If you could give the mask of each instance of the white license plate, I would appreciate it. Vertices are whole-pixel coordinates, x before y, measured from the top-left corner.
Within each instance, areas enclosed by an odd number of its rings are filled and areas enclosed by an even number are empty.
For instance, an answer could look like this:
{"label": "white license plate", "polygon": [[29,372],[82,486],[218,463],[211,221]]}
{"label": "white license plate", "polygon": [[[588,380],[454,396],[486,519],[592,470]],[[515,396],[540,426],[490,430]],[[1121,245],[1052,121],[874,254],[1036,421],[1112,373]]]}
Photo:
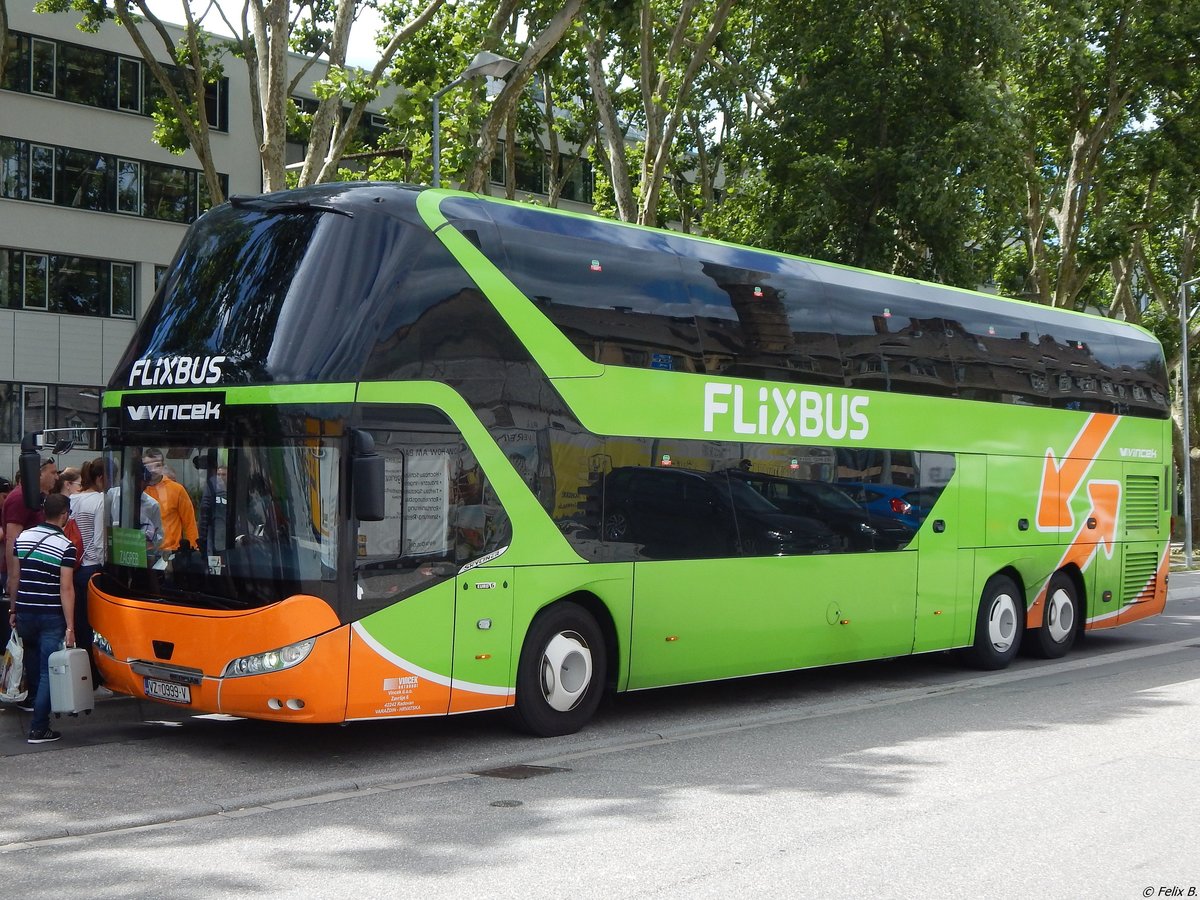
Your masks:
{"label": "white license plate", "polygon": [[191,704],[190,686],[175,683],[146,678],[144,678],[144,689],[148,698],[183,704]]}

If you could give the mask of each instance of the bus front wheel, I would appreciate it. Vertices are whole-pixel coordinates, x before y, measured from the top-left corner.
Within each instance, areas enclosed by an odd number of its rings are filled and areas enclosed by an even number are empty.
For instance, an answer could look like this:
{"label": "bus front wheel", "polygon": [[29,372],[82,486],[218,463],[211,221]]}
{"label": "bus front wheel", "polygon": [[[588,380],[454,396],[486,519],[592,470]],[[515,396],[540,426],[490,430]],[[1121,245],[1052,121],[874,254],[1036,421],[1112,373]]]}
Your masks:
{"label": "bus front wheel", "polygon": [[1074,644],[1077,635],[1080,615],[1080,605],[1075,583],[1068,574],[1060,571],[1053,576],[1048,584],[1042,625],[1036,629],[1031,629],[1027,635],[1029,652],[1041,658],[1052,659],[1064,656]]}
{"label": "bus front wheel", "polygon": [[965,653],[967,662],[977,668],[989,670],[1004,669],[1018,653],[1024,628],[1024,603],[1020,589],[1010,577],[998,574],[991,577],[987,582],[982,593],[977,618],[974,643]]}
{"label": "bus front wheel", "polygon": [[547,737],[577,732],[593,715],[600,701],[606,674],[606,655],[602,633],[595,619],[586,609],[571,601],[563,601],[546,608],[534,618],[522,648],[516,679],[516,715],[519,725],[531,734]]}

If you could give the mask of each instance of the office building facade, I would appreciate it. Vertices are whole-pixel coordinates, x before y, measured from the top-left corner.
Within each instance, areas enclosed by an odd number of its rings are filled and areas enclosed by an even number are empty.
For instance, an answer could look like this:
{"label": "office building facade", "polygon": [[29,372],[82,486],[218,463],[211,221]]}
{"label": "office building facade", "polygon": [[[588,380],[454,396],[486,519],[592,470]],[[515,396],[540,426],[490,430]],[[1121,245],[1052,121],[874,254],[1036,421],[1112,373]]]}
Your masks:
{"label": "office building facade", "polygon": [[[154,143],[152,110],[159,88],[126,31],[112,22],[93,35],[76,29],[77,14],[39,14],[9,3],[8,63],[0,77],[0,476],[13,477],[22,434],[47,428],[79,430],[80,446],[64,459],[76,464],[89,456],[90,429],[99,423],[99,396],[190,224],[210,203],[199,161],[192,151],[176,156]],[[227,194],[258,194],[262,188],[261,165],[253,125],[247,68],[230,56],[220,81],[210,86],[206,102],[214,160]],[[306,84],[325,74],[319,65],[309,72]],[[302,149],[289,147],[289,159]]]}

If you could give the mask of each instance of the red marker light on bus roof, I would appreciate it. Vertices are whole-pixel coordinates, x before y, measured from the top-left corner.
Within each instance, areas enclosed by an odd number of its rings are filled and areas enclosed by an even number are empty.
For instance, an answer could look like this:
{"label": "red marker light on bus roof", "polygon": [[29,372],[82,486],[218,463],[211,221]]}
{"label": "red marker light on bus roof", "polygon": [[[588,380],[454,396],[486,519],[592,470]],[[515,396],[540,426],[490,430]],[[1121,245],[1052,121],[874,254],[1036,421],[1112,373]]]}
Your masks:
{"label": "red marker light on bus roof", "polygon": [[661,458],[660,464],[665,467],[672,465],[672,460],[670,454],[663,454]]}
{"label": "red marker light on bus roof", "polygon": [[883,317],[886,318],[890,318],[891,316],[890,308],[885,308],[883,311]]}
{"label": "red marker light on bus roof", "polygon": [[789,464],[789,468],[792,470],[799,470],[799,462],[797,458],[791,458]]}
{"label": "red marker light on bus roof", "polygon": [[764,296],[764,292],[760,286],[755,286],[753,290],[753,296],[757,298],[761,298]]}
{"label": "red marker light on bus roof", "polygon": [[592,259],[589,267],[590,271],[597,272],[602,272],[602,267],[600,261],[597,259]]}

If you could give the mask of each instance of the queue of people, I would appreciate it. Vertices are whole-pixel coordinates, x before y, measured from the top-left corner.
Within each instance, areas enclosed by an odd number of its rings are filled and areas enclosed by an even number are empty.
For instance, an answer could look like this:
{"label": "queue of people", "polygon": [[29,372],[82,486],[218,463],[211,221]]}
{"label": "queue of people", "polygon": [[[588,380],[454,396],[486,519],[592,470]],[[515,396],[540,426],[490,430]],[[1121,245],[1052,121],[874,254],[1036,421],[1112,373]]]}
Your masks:
{"label": "queue of people", "polygon": [[18,707],[33,715],[27,741],[37,744],[58,740],[62,735],[50,728],[49,656],[61,646],[76,646],[76,636],[74,571],[79,559],[78,524],[72,521],[70,495],[76,491],[81,476],[78,470],[60,472],[54,458],[45,458],[39,468],[39,492],[44,498],[38,508],[31,509],[25,502],[19,474],[0,507],[4,538],[3,555],[8,612],[2,635],[6,646],[13,630],[18,634],[25,648],[24,663],[27,697]]}
{"label": "queue of people", "polygon": [[[40,507],[31,510],[26,504],[18,473],[15,483],[0,478],[0,591],[6,600],[7,614],[0,618],[0,647],[6,647],[14,630],[24,646],[24,666],[27,695],[17,708],[32,715],[27,742],[37,744],[57,741],[62,734],[50,728],[49,656],[61,646],[85,648],[90,658],[94,635],[88,612],[87,585],[105,559],[104,512],[110,477],[103,457],[87,461],[80,467],[59,469],[54,458],[45,458],[39,468]],[[143,521],[149,523],[148,543],[163,550],[177,548],[181,540],[198,541],[195,515],[184,487],[163,478],[163,457],[160,451],[148,450],[143,459],[145,484],[141,499]],[[92,660],[92,673],[97,699],[113,697]]]}

